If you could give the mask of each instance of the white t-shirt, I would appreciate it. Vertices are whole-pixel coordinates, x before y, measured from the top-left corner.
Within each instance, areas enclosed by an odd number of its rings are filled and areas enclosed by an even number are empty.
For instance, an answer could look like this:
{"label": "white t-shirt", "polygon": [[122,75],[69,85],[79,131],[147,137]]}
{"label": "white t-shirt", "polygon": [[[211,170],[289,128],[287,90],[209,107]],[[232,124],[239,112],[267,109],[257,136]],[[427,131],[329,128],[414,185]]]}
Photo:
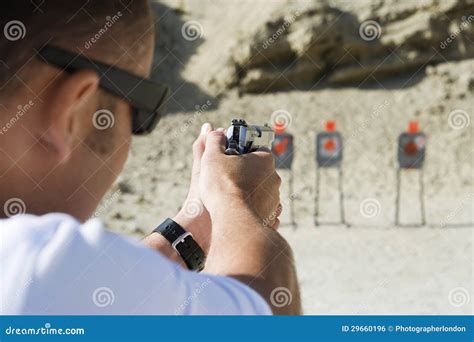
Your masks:
{"label": "white t-shirt", "polygon": [[264,315],[271,314],[269,307],[257,293],[245,285],[231,278],[187,271],[161,254],[130,239],[105,231],[100,220],[94,219],[82,224],[70,216],[63,214],[49,214],[44,216],[22,215],[0,221],[0,314],[49,315],[113,315],[117,314],[132,315]]}

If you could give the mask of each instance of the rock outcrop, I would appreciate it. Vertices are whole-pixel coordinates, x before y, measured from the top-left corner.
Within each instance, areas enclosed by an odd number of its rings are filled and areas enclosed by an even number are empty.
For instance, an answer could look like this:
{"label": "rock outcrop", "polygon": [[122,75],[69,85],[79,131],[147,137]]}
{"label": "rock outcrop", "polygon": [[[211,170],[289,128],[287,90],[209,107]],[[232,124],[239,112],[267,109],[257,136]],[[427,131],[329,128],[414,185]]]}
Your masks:
{"label": "rock outcrop", "polygon": [[224,69],[214,77],[213,82],[218,88],[237,88],[242,92],[255,93],[298,88],[313,88],[321,82],[332,85],[347,84],[358,85],[388,77],[401,75],[421,69],[427,65],[445,61],[474,58],[474,0],[414,1],[385,0],[381,1],[358,1],[353,4],[335,1],[330,3],[306,1],[285,6],[277,10],[269,21],[255,32],[238,40],[232,56]]}

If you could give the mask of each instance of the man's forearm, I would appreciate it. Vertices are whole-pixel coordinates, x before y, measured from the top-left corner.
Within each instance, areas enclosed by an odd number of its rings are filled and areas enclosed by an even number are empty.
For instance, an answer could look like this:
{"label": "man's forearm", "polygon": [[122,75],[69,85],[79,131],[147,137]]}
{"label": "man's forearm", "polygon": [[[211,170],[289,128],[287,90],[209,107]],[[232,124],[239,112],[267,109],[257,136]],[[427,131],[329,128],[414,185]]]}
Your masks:
{"label": "man's forearm", "polygon": [[142,241],[143,244],[152,249],[161,253],[162,255],[186,268],[185,264],[181,257],[178,254],[172,247],[168,240],[161,235],[157,233],[152,233],[144,238]]}
{"label": "man's forearm", "polygon": [[[173,248],[168,240],[158,233],[151,233],[142,240],[145,245],[159,252],[166,257],[175,262],[179,264],[183,267],[187,269],[187,268],[182,258]],[[200,229],[204,232],[204,229],[201,229],[199,220],[192,218],[188,217],[180,212],[172,219],[194,235],[193,236],[197,241],[201,248],[203,248],[206,253],[209,248],[209,242],[208,244],[209,237],[199,233]]]}
{"label": "man's forearm", "polygon": [[[206,264],[205,271],[210,273],[233,277],[243,282],[258,292],[271,306],[274,314],[301,314],[301,308],[300,297],[291,248],[278,232],[265,226],[252,211],[247,208],[244,203],[226,203],[227,209],[220,210],[212,219],[213,225],[212,242]],[[280,307],[277,298],[272,298],[272,291],[279,287],[286,288],[289,292],[290,300],[288,305]]]}

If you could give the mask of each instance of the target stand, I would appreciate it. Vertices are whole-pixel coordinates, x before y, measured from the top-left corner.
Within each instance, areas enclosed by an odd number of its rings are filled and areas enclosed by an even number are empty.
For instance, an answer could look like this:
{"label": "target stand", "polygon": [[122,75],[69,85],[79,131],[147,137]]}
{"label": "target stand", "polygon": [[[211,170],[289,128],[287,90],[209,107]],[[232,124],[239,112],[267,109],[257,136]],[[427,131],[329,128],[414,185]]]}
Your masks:
{"label": "target stand", "polygon": [[296,229],[297,225],[295,218],[294,197],[294,179],[292,166],[294,151],[294,142],[293,135],[285,132],[285,126],[277,123],[274,126],[275,137],[272,146],[272,150],[275,160],[275,167],[278,169],[288,173],[286,178],[288,179],[288,187],[290,195],[285,202],[288,202],[289,210],[290,222],[281,222],[280,226],[290,226]]}
{"label": "target stand", "polygon": [[[419,131],[418,123],[414,121],[409,122],[407,131],[401,134],[398,141],[398,160],[399,166],[397,170],[396,181],[395,215],[395,226],[400,227],[422,227],[426,225],[426,219],[424,195],[424,178],[423,167],[426,149],[426,137],[424,133]],[[411,171],[418,172],[419,196],[421,222],[412,224],[400,224],[400,206],[401,184],[401,179],[403,171]]]}
{"label": "target stand", "polygon": [[399,227],[422,227],[426,225],[426,218],[424,197],[424,183],[423,170],[421,169],[417,170],[419,175],[418,179],[419,189],[419,195],[420,211],[421,223],[405,224],[400,224],[400,203],[401,183],[401,179],[402,171],[406,169],[402,168],[397,168],[396,191],[395,216],[395,225]]}
{"label": "target stand", "polygon": [[[325,123],[325,131],[321,132],[316,135],[316,172],[314,221],[315,226],[328,225],[344,225],[349,227],[345,219],[344,204],[344,196],[342,183],[343,177],[343,171],[341,166],[343,153],[343,143],[341,134],[336,131],[335,121],[330,120]],[[340,221],[322,222],[320,220],[320,210],[319,206],[320,198],[320,188],[321,168],[333,168],[337,169],[338,185],[337,187],[339,195],[339,211]]]}

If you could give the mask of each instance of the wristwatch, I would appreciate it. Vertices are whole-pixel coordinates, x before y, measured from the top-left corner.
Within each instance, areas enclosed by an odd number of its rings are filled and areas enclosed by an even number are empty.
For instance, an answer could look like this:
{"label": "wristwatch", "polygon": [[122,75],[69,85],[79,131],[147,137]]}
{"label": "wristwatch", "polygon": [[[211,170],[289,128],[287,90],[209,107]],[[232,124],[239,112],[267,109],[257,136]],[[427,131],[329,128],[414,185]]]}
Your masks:
{"label": "wristwatch", "polygon": [[168,218],[156,228],[152,231],[159,233],[169,241],[171,245],[182,258],[189,269],[199,272],[204,268],[205,258],[205,253],[194,239],[191,233],[187,231],[180,225],[170,218]]}

